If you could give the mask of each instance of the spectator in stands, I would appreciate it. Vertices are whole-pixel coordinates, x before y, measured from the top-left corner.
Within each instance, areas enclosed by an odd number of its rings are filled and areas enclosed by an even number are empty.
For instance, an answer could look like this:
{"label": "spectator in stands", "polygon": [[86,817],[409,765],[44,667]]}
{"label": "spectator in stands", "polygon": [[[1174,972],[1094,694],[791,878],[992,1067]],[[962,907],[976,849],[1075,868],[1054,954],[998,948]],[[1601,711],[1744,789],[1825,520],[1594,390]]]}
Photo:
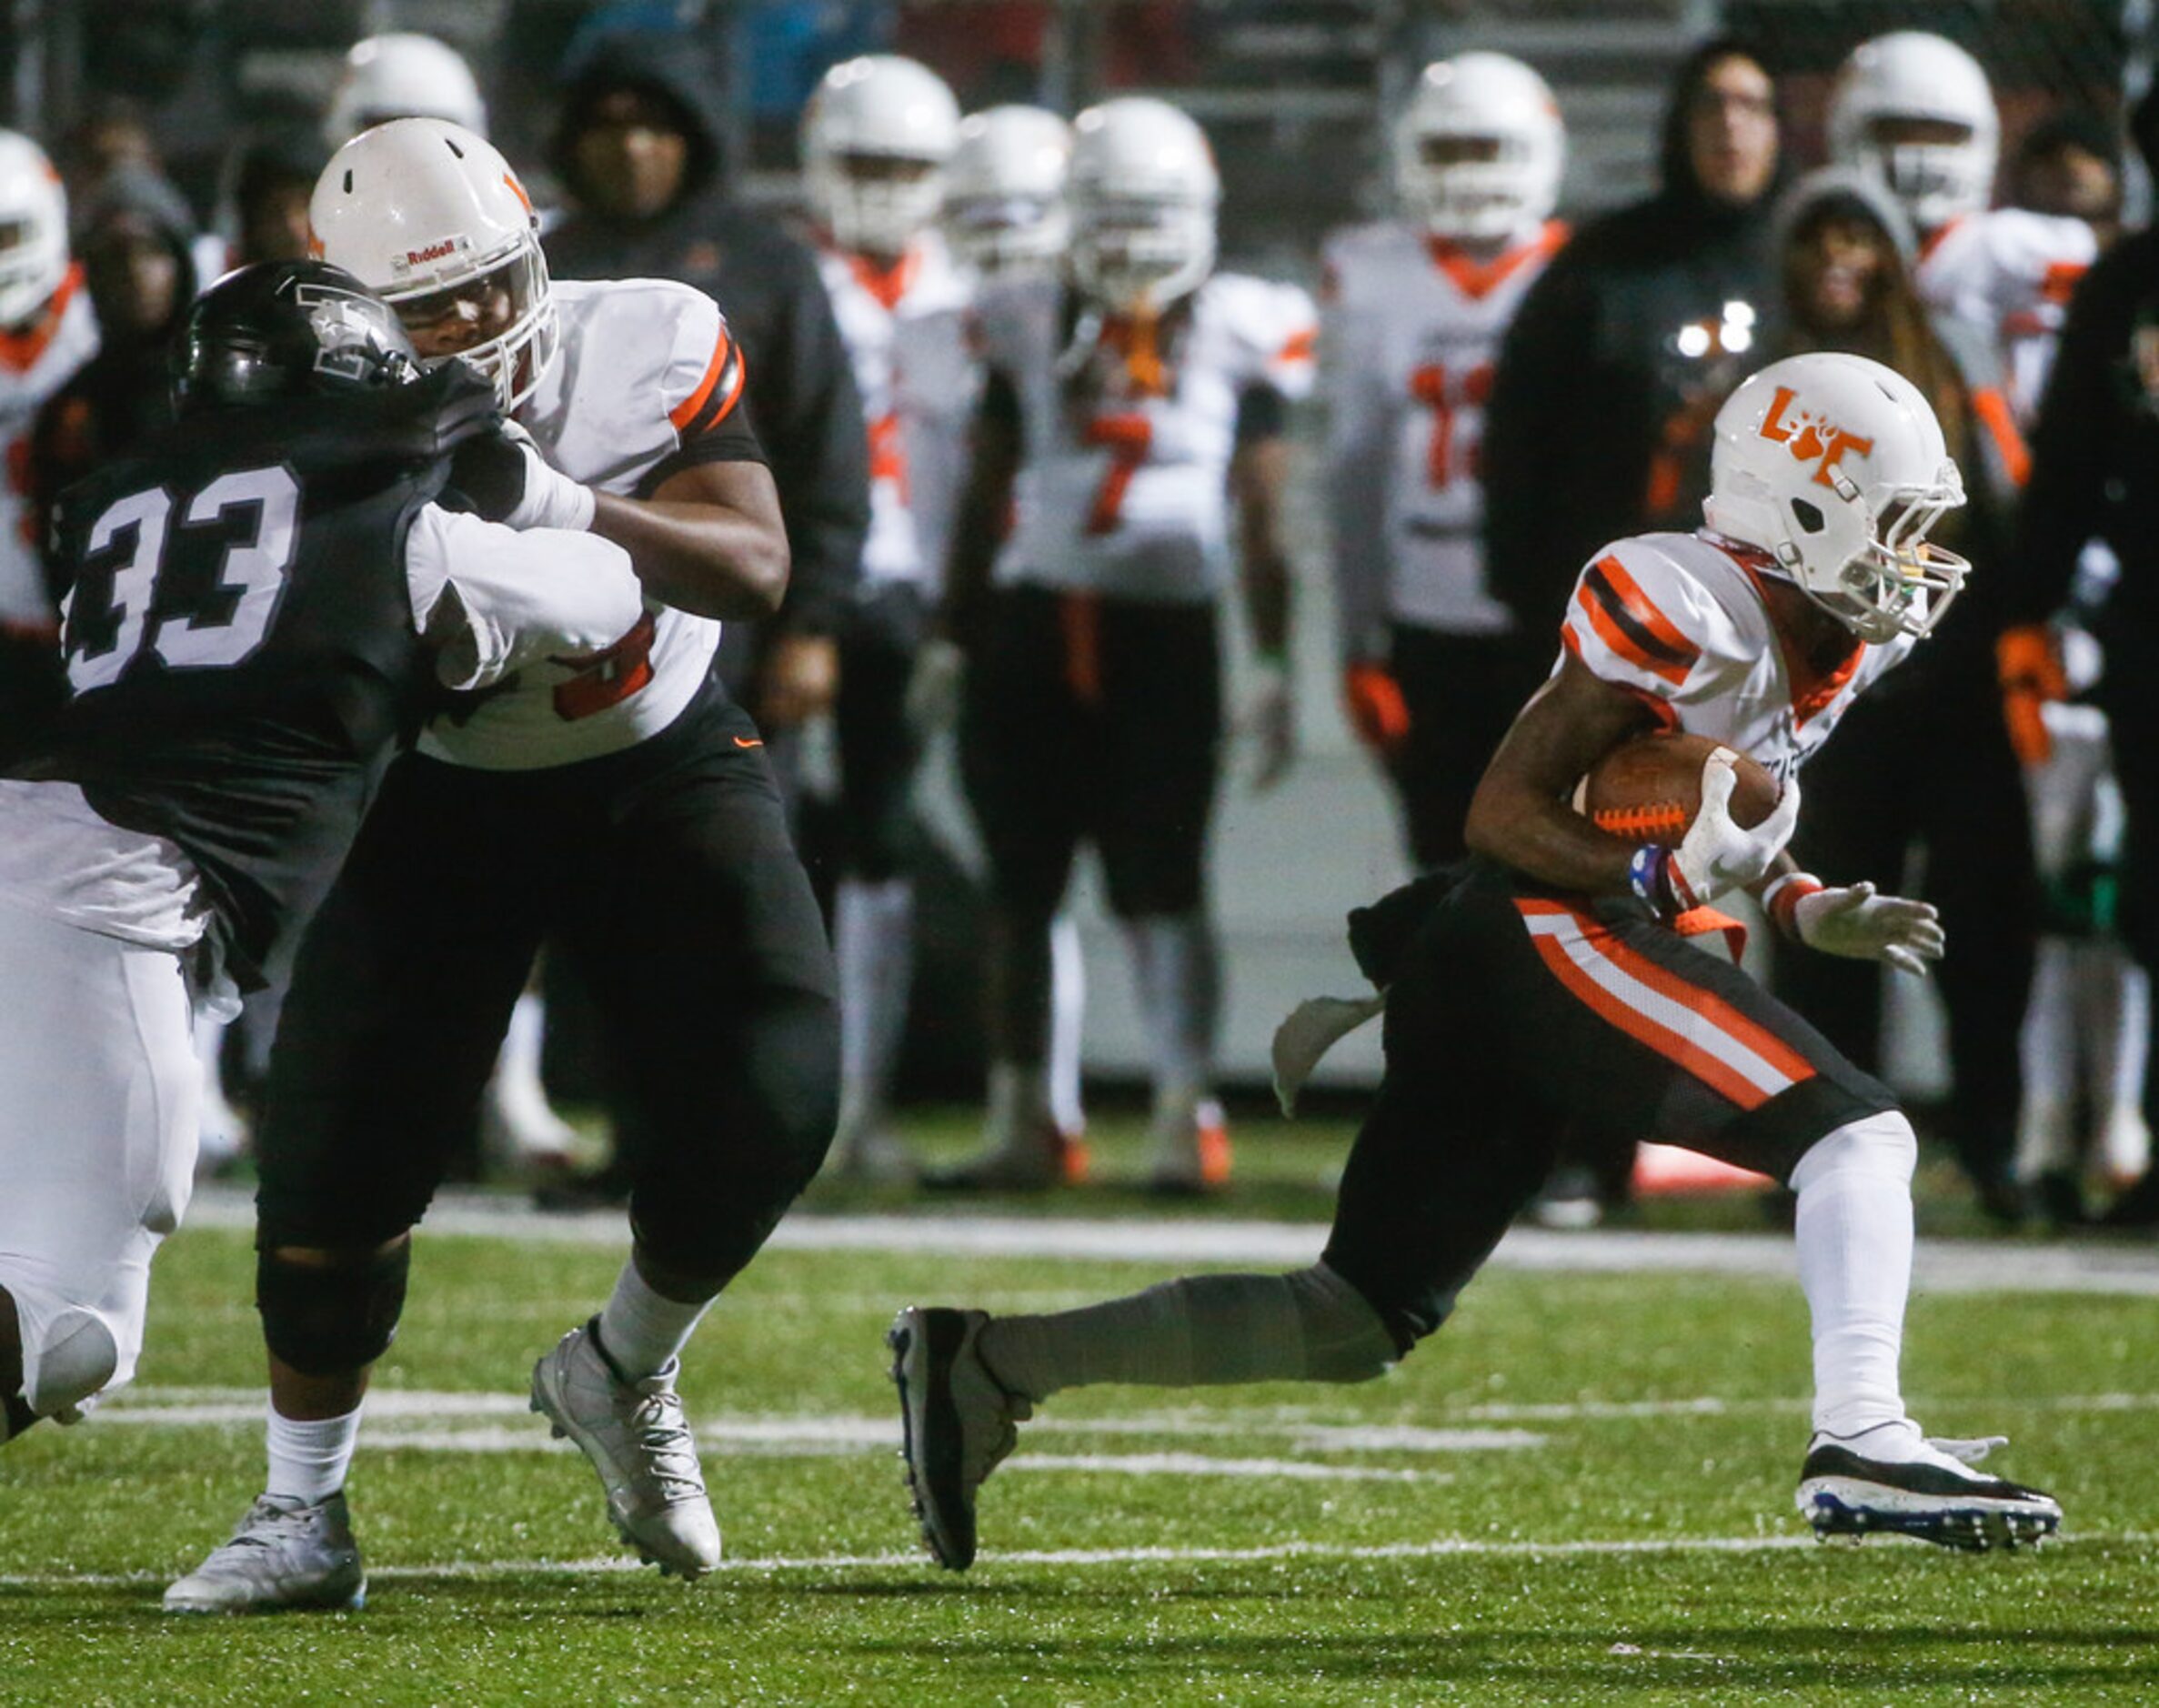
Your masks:
{"label": "spectator in stands", "polygon": [[552,164],[573,209],[544,239],[550,271],[568,278],[647,276],[678,279],[708,292],[720,304],[756,380],[752,388],[756,429],[772,465],[795,565],[784,609],[763,631],[742,697],[767,729],[787,729],[828,708],[838,684],[833,622],[856,578],[869,517],[868,455],[859,397],[826,291],[810,252],[768,216],[732,202],[723,183],[719,116],[711,108],[721,85],[695,38],[672,32],[624,30],[592,42],[567,71]]}
{"label": "spectator in stands", "polygon": [[314,185],[328,156],[313,132],[290,126],[252,136],[242,145],[233,165],[231,225],[233,241],[226,269],[264,261],[302,258],[309,254],[308,206]]}
{"label": "spectator in stands", "polygon": [[31,491],[41,519],[60,491],[105,462],[128,454],[139,441],[171,420],[167,344],[196,294],[193,218],[178,191],[155,170],[131,162],[103,176],[97,195],[80,215],[77,249],[102,337],[99,352],[44,404],[32,428],[29,455]]}
{"label": "spectator in stands", "polygon": [[[1985,334],[1923,306],[1910,276],[1917,238],[1899,200],[1871,175],[1833,167],[1805,177],[1778,205],[1775,227],[1783,293],[1782,331],[1760,354],[1764,360],[1819,349],[1861,354],[1898,370],[1929,397],[1963,477],[1968,502],[1940,523],[1933,537],[1976,566],[1955,608],[1929,640],[1853,710],[1849,723],[1861,738],[1826,748],[1806,769],[1806,807],[1792,849],[1807,870],[1899,874],[1914,845],[1924,849],[1918,884],[1906,891],[1937,905],[1951,947],[1939,975],[1949,1018],[1952,1140],[1985,1211],[2003,1224],[2022,1219],[2013,1165],[2022,1089],[2019,1040],[2032,975],[2039,909],[2023,782],[1999,694],[1995,658],[2007,604],[2010,528],[2026,456],[2003,394],[2000,355]],[[1779,992],[1863,1068],[1878,1069],[1882,986],[1879,968],[1825,955],[1792,955],[1778,965]],[[1843,660],[1794,662],[1794,704],[1803,717],[1807,688],[1834,676]],[[1921,757],[1913,766],[1882,764],[1886,752]]]}
{"label": "spectator in stands", "polygon": [[[1661,527],[1694,527],[1707,483],[1684,478],[1698,459],[1705,472],[1712,415],[1758,340],[1774,286],[1769,261],[1769,212],[1782,171],[1774,85],[1759,55],[1738,38],[1720,35],[1701,46],[1679,68],[1662,127],[1659,191],[1583,226],[1527,294],[1502,343],[1482,438],[1487,592],[1511,610],[1523,641],[1524,678],[1499,698],[1519,705],[1551,659],[1565,602],[1585,561],[1608,541]],[[1555,1225],[1581,1225],[1626,1196],[1632,1151],[1582,1154],[1572,1143],[1537,1214]]]}
{"label": "spectator in stands", "polygon": [[1696,51],[1680,69],[1662,132],[1662,186],[1654,196],[1586,224],[1557,256],[1525,299],[1504,341],[1487,415],[1483,445],[1489,587],[1529,635],[1556,633],[1565,599],[1584,561],[1606,541],[1662,526],[1695,527],[1702,491],[1682,489],[1692,447],[1707,447],[1709,418],[1761,334],[1760,319],[1774,289],[1768,262],[1768,213],[1781,172],[1774,85],[1758,55],[1734,37],[1718,37]]}
{"label": "spectator in stands", "polygon": [[2012,163],[2008,204],[2042,214],[2082,219],[2093,227],[2104,246],[2119,231],[2122,198],[2120,154],[2105,126],[2089,112],[2065,108],[2043,121],[2027,133]]}
{"label": "spectator in stands", "polygon": [[[721,306],[750,375],[753,422],[777,485],[794,567],[779,616],[756,626],[729,624],[719,662],[722,674],[772,741],[776,769],[788,772],[789,732],[830,708],[839,682],[835,626],[856,584],[869,514],[869,451],[859,394],[828,297],[810,252],[770,217],[731,200],[724,181],[717,99],[722,84],[696,37],[673,30],[624,28],[582,39],[564,70],[562,112],[549,162],[571,206],[543,240],[550,273],[564,279],[647,276],[677,279],[708,292]],[[618,1125],[614,1160],[594,1175],[542,1191],[542,1203],[562,1208],[617,1201],[627,1192],[638,1134]]]}
{"label": "spectator in stands", "polygon": [[[2120,733],[2114,757],[2126,821],[2122,858],[2120,928],[2132,953],[2147,970],[2159,969],[2159,747],[2149,737],[2159,726],[2159,229],[2126,236],[2092,266],[2074,297],[2032,441],[2032,471],[2022,514],[2009,616],[2019,623],[2043,624],[2066,603],[2086,542],[2098,538],[2121,565],[2119,578],[2104,606],[2087,619],[2104,649],[2104,670],[2094,697]],[[2106,1220],[2120,1225],[2159,1227],[2159,1170],[2153,1170],[2114,1206]],[[2064,684],[2039,648],[2031,648],[2012,676],[2012,686],[2027,697],[2059,691]],[[2147,93],[2132,116],[2130,134],[2148,163],[2159,168],[2159,94]],[[2146,1121],[2159,1120],[2159,1074],[2152,1074],[2144,1091]]]}

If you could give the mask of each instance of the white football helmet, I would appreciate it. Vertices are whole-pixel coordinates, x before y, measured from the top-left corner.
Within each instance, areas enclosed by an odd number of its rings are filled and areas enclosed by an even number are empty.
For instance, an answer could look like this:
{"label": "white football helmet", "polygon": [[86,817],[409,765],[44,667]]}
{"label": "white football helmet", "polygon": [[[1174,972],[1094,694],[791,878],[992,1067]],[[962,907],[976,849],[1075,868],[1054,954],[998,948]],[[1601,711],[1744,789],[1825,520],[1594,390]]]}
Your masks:
{"label": "white football helmet", "polygon": [[802,116],[802,146],[806,186],[812,215],[836,243],[849,251],[898,257],[938,216],[943,196],[943,171],[955,148],[960,118],[957,102],[946,83],[922,65],[904,56],[882,54],[859,56],[832,67],[820,81]]}
{"label": "white football helmet", "polygon": [[1812,353],[1772,363],[1743,381],[1715,417],[1711,491],[1703,513],[1711,530],[1770,554],[1782,574],[1866,641],[1930,632],[1953,603],[1971,566],[1926,538],[1943,513],[1965,503],[1963,487],[1933,408],[1915,385],[1878,362],[1843,353]]}
{"label": "white football helmet", "polygon": [[[316,183],[309,211],[316,254],[353,273],[385,297],[417,337],[458,306],[497,295],[507,303],[507,325],[485,340],[456,353],[494,382],[507,413],[535,392],[558,352],[559,328],[532,205],[502,154],[477,134],[445,120],[417,117],[395,120],[365,132],[338,149]],[[448,356],[429,357],[423,347],[423,364],[432,367]]]}
{"label": "white football helmet", "polygon": [[1125,95],[1085,110],[1074,121],[1074,143],[1069,183],[1072,231],[1069,263],[1072,277],[1087,295],[1116,313],[1160,312],[1203,282],[1214,266],[1220,180],[1210,147],[1198,125],[1180,109],[1153,97]]}
{"label": "white football helmet", "polygon": [[[1837,75],[1826,115],[1832,160],[1872,173],[1898,196],[1923,234],[1933,232],[1959,216],[1984,209],[1991,201],[1999,146],[1999,116],[1987,76],[1967,51],[1938,35],[1902,30],[1871,39],[1852,52]],[[1926,121],[1962,132],[1959,140],[1897,141],[1882,133],[1899,121]]]}
{"label": "white football helmet", "polygon": [[433,37],[416,33],[392,32],[366,37],[348,49],[340,78],[324,116],[323,133],[326,146],[335,150],[364,130],[397,117],[427,116],[447,120],[483,136],[487,134],[487,108],[469,65],[457,51]]}
{"label": "white football helmet", "polygon": [[1005,104],[968,116],[959,126],[958,142],[946,174],[944,217],[947,233],[959,256],[987,276],[1049,271],[1064,252],[1069,238],[1069,216],[1063,199],[1071,150],[1071,129],[1059,116],[1039,107]]}
{"label": "white football helmet", "polygon": [[60,178],[44,151],[31,139],[14,131],[0,130],[0,328],[18,327],[35,319],[62,286],[70,266],[66,200]]}
{"label": "white football helmet", "polygon": [[1505,54],[1473,52],[1428,65],[1395,128],[1395,179],[1402,206],[1437,236],[1456,241],[1491,242],[1525,234],[1549,217],[1557,201],[1565,150],[1564,126],[1550,87],[1532,68]]}

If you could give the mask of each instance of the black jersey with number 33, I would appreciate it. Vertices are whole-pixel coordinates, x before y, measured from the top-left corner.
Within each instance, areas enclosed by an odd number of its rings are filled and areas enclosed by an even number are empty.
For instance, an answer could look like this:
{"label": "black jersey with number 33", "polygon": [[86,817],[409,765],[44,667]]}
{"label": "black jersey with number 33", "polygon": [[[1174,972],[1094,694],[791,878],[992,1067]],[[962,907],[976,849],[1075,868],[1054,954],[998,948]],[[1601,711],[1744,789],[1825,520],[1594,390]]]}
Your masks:
{"label": "black jersey with number 33", "polygon": [[447,443],[487,420],[452,365],[423,383],[363,397],[302,397],[277,406],[202,415],[65,492],[55,513],[54,551],[65,583],[64,647],[71,698],[35,750],[13,767],[17,775],[73,781],[108,822],[176,842],[201,872],[214,906],[213,945],[243,989],[263,983],[273,948],[312,912],[340,865],[390,751],[424,714],[432,679],[414,622],[404,559],[412,517],[444,484]]}

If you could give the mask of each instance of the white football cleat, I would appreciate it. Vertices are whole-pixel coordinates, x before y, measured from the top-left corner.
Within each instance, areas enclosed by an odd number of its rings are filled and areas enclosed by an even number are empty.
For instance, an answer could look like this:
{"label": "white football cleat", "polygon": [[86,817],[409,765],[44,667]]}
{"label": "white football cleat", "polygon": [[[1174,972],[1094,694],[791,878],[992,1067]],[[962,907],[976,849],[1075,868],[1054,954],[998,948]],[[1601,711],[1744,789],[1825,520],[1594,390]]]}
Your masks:
{"label": "white football cleat", "polygon": [[530,1409],[550,1420],[553,1436],[573,1440],[601,1478],[611,1519],[621,1536],[663,1572],[693,1581],[714,1570],[721,1560],[721,1534],[709,1504],[692,1435],[673,1384],[679,1361],[640,1381],[630,1382],[618,1376],[597,1344],[595,1321],[568,1332],[533,1369]]}
{"label": "white football cleat", "polygon": [[265,1494],[256,1500],[228,1542],[214,1551],[196,1571],[167,1587],[163,1599],[164,1611],[176,1613],[226,1613],[310,1610],[357,1610],[365,1605],[367,1586],[361,1558],[351,1531],[346,1498],[341,1492],[314,1504],[300,1503]]}
{"label": "white football cleat", "polygon": [[909,1306],[898,1314],[886,1340],[895,1355],[891,1372],[900,1397],[906,1473],[924,1542],[940,1565],[958,1572],[970,1565],[976,1554],[976,1495],[982,1482],[1016,1445],[1016,1423],[1032,1415],[1028,1399],[1009,1391],[989,1371],[979,1352],[979,1336],[990,1318],[981,1311]]}
{"label": "white football cleat", "polygon": [[1909,1422],[1880,1426],[1846,1441],[1819,1432],[1813,1439],[1797,1489],[1797,1505],[1822,1540],[1883,1532],[1904,1534],[1963,1551],[1979,1552],[2037,1542],[2056,1532],[2063,1516],[2060,1504],[2044,1492],[1988,1475],[1971,1468],[2006,1438],[1923,1439]]}

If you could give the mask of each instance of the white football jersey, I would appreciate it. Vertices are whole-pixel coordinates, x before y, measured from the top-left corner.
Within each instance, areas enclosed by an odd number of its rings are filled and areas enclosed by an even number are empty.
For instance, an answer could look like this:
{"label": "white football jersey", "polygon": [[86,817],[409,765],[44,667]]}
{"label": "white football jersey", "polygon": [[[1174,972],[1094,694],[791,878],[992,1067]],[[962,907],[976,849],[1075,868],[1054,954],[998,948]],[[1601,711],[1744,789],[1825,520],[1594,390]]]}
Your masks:
{"label": "white football jersey", "polygon": [[1914,272],[1915,285],[1928,306],[1972,325],[2001,349],[2010,400],[2020,425],[2029,425],[2039,407],[2071,298],[2084,274],[2097,257],[2099,243],[2092,227],[2081,219],[2003,207],[1967,216],[1945,227],[1929,242]]}
{"label": "white football jersey", "polygon": [[80,266],[72,266],[44,315],[27,329],[0,333],[0,464],[5,477],[0,480],[0,624],[43,628],[55,620],[43,568],[43,541],[35,538],[37,524],[30,507],[27,481],[30,435],[40,407],[97,353],[99,335]]}
{"label": "white football jersey", "polygon": [[1511,613],[1486,591],[1482,547],[1481,434],[1501,341],[1523,296],[1566,239],[1567,228],[1555,220],[1487,261],[1477,262],[1405,221],[1350,228],[1329,243],[1321,379],[1329,405],[1329,485],[1344,645],[1353,657],[1376,656],[1388,622],[1401,622],[1459,634],[1491,634],[1511,627]]}
{"label": "white football jersey", "polygon": [[1905,657],[1916,641],[1907,635],[1876,646],[1853,639],[1853,649],[1833,673],[1815,680],[1803,660],[1789,655],[1762,591],[1762,555],[1705,534],[1657,533],[1620,540],[1600,552],[1579,577],[1562,629],[1562,645],[1599,678],[1644,698],[1665,727],[1708,737],[1757,759],[1782,782],[1792,776],[1825,740],[1857,696]]}
{"label": "white football jersey", "polygon": [[879,272],[857,256],[820,244],[818,260],[863,404],[870,449],[871,518],[861,558],[864,577],[872,583],[903,580],[935,588],[956,497],[975,388],[966,326],[970,290],[937,233],[927,233],[889,272]]}
{"label": "white football jersey", "polygon": [[[626,552],[597,535],[551,529],[518,531],[431,504],[416,512],[405,545],[406,579],[415,628],[425,632],[446,589],[455,588],[459,625],[436,654],[437,674],[447,688],[481,689],[559,653],[589,653],[608,647],[638,621],[644,600]],[[0,904],[144,947],[182,952],[200,939],[208,924],[208,908],[194,862],[170,839],[106,822],[71,781],[0,779]]]}
{"label": "white football jersey", "polygon": [[[560,318],[560,351],[547,377],[517,416],[554,467],[603,493],[635,497],[660,464],[726,419],[738,406],[744,374],[722,315],[709,296],[669,280],[557,281],[551,290]],[[433,721],[419,739],[420,751],[445,761],[489,769],[531,769],[574,762],[628,748],[665,729],[690,702],[707,678],[720,633],[719,622],[646,599],[647,619],[599,659],[542,660],[476,704]]]}
{"label": "white football jersey", "polygon": [[1228,474],[1240,407],[1247,392],[1264,386],[1295,400],[1311,390],[1317,324],[1311,298],[1298,286],[1217,273],[1169,316],[1157,339],[1121,322],[1081,313],[1076,334],[1067,330],[1064,289],[1053,284],[1016,284],[986,293],[978,323],[986,366],[1005,374],[1019,391],[1024,452],[1015,490],[1013,525],[995,563],[997,583],[1041,585],[1152,602],[1200,603],[1215,599],[1228,577]]}

